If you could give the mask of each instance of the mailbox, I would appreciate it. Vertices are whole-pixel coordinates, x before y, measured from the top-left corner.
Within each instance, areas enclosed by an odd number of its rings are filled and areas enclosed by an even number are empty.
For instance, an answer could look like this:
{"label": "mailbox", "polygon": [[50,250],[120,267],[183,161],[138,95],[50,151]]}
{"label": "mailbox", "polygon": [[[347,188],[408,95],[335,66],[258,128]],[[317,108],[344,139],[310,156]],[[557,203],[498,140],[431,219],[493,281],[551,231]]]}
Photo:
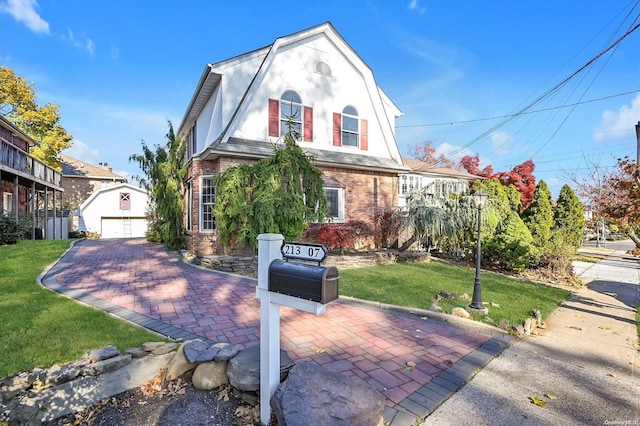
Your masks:
{"label": "mailbox", "polygon": [[338,299],[338,290],[339,276],[337,268],[332,266],[323,266],[292,262],[277,259],[271,262],[269,269],[269,282],[268,287],[269,291],[292,296],[325,304]]}

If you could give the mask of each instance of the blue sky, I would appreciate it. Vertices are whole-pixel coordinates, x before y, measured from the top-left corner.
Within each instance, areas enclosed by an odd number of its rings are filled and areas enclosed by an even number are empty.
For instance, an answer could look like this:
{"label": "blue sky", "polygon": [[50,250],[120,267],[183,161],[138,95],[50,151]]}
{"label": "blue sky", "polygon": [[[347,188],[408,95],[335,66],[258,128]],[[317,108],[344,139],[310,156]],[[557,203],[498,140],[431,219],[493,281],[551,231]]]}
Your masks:
{"label": "blue sky", "polygon": [[[640,120],[640,29],[632,33],[591,66],[568,78],[637,24],[640,8],[637,0],[493,0],[297,1],[117,0],[101,1],[67,0],[0,0],[0,63],[35,84],[39,104],[52,102],[61,106],[62,124],[74,137],[74,147],[65,153],[92,163],[107,162],[118,174],[140,174],[138,167],[127,160],[130,154],[141,152],[141,139],[151,145],[164,143],[169,119],[177,128],[206,63],[217,62],[272,43],[277,38],[330,20],[334,26],[372,69],[378,83],[405,114],[397,122],[396,136],[401,153],[408,156],[413,145],[429,140],[444,155],[479,154],[484,164],[493,164],[495,171],[504,171],[531,158],[536,165],[535,177],[546,180],[555,196],[572,175],[586,173],[591,165],[613,166],[617,157],[636,154],[635,124]],[[525,114],[505,119],[532,103]],[[548,93],[565,79],[567,83]]]}

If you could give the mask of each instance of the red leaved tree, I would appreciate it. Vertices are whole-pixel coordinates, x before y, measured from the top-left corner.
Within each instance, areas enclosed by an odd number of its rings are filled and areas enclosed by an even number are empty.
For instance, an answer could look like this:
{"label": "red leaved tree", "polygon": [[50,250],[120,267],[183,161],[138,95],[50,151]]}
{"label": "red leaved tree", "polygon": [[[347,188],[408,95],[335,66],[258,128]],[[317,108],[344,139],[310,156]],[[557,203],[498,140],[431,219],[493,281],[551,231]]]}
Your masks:
{"label": "red leaved tree", "polygon": [[535,166],[532,160],[528,160],[514,167],[511,171],[494,173],[492,165],[488,165],[481,169],[479,167],[480,160],[477,154],[473,156],[465,156],[460,161],[461,166],[469,173],[488,178],[486,179],[496,178],[505,186],[513,184],[519,192],[523,210],[527,208],[533,199],[536,185],[536,180],[533,174]]}
{"label": "red leaved tree", "polygon": [[417,160],[422,162],[440,167],[451,168],[457,168],[457,163],[453,160],[449,159],[444,156],[444,154],[436,155],[436,149],[432,145],[432,141],[425,141],[424,143],[413,146],[412,156]]}
{"label": "red leaved tree", "polygon": [[465,156],[460,160],[460,164],[467,172],[472,174],[490,179],[494,177],[493,168],[491,165],[488,165],[482,169],[479,168],[480,159],[478,154],[472,156]]}
{"label": "red leaved tree", "polygon": [[509,184],[513,184],[520,194],[523,209],[530,205],[534,195],[536,184],[536,180],[533,174],[535,167],[535,165],[532,160],[528,160],[516,166],[510,171],[497,173],[495,177],[497,177],[503,185],[508,186]]}
{"label": "red leaved tree", "polygon": [[581,182],[579,190],[580,195],[588,199],[595,210],[613,221],[620,226],[640,249],[640,238],[638,234],[640,230],[640,169],[635,161],[626,156],[618,159],[617,166],[609,173],[600,174],[598,169],[592,170],[590,183]]}

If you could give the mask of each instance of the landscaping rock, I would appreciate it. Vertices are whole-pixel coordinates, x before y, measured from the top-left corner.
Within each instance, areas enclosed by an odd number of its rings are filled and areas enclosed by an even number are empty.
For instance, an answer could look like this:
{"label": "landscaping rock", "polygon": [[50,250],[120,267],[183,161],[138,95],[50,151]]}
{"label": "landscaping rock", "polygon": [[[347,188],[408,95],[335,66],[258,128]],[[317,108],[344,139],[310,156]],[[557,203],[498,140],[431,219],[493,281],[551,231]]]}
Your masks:
{"label": "landscaping rock", "polygon": [[35,381],[33,387],[36,389],[44,389],[62,384],[73,380],[81,374],[83,368],[89,363],[89,359],[84,359],[63,365],[55,365],[46,371],[46,376],[40,376],[40,380]]}
{"label": "landscaping rock", "polygon": [[150,353],[139,348],[129,348],[122,352],[126,355],[130,355],[135,359],[141,358],[148,355]]}
{"label": "landscaping rock", "polygon": [[237,355],[242,348],[242,346],[238,344],[232,344],[221,342],[223,343],[217,343],[213,346],[219,348],[219,352],[214,356],[213,361],[220,362],[229,360]]}
{"label": "landscaping rock", "polygon": [[[227,373],[232,386],[243,391],[258,391],[260,387],[260,345],[256,345],[249,348],[242,350],[228,362]],[[294,365],[292,360],[284,350],[280,350],[280,382],[286,378],[289,371]]]}
{"label": "landscaping rock", "polygon": [[39,410],[38,417],[42,411],[42,421],[49,421],[68,414],[81,411],[95,404],[103,398],[109,397],[139,386],[150,380],[159,373],[160,369],[165,368],[173,354],[166,354],[158,356],[149,356],[136,360],[121,368],[111,372],[106,372],[98,376],[79,377],[69,382],[37,392],[28,391],[22,398],[21,403],[29,407],[34,407]]}
{"label": "landscaping rock", "polygon": [[196,363],[192,363],[188,361],[185,355],[184,347],[192,341],[187,341],[180,346],[174,355],[167,368],[166,377],[168,381],[173,380],[177,378],[189,370],[194,369],[197,365]]}
{"label": "landscaping rock", "polygon": [[141,345],[142,350],[146,351],[147,352],[151,352],[164,345],[165,345],[165,342],[146,342]]}
{"label": "landscaping rock", "polygon": [[114,357],[120,354],[119,350],[113,344],[104,348],[96,349],[90,351],[85,354],[85,358],[89,359],[92,362],[96,362],[104,360],[110,358]]}
{"label": "landscaping rock", "polygon": [[464,318],[470,318],[471,316],[464,308],[458,307],[456,307],[452,309],[452,315]]}
{"label": "landscaping rock", "polygon": [[362,381],[351,378],[341,374],[331,372],[311,362],[301,362],[293,367],[290,371],[287,379],[278,386],[270,402],[279,425],[305,425],[360,426],[383,425],[382,413],[385,406],[385,400],[384,396]]}
{"label": "landscaping rock", "polygon": [[533,318],[527,318],[524,323],[524,334],[526,335],[530,335],[532,332],[534,320],[531,319]]}
{"label": "landscaping rock", "polygon": [[185,356],[188,362],[193,363],[205,362],[212,361],[215,355],[219,352],[220,348],[209,344],[199,339],[195,339],[185,343],[184,349]]}
{"label": "landscaping rock", "polygon": [[82,369],[82,373],[86,376],[95,376],[107,372],[114,371],[127,365],[132,362],[132,355],[121,355],[116,357],[115,357],[91,364],[88,365]]}
{"label": "landscaping rock", "polygon": [[221,362],[207,362],[199,364],[194,371],[192,378],[192,382],[195,387],[199,389],[210,390],[215,389],[225,384],[229,383],[229,379],[227,375],[227,361]]}
{"label": "landscaping rock", "polygon": [[152,356],[153,355],[163,355],[171,352],[177,349],[179,344],[175,343],[163,343],[163,344],[157,347],[151,351]]}

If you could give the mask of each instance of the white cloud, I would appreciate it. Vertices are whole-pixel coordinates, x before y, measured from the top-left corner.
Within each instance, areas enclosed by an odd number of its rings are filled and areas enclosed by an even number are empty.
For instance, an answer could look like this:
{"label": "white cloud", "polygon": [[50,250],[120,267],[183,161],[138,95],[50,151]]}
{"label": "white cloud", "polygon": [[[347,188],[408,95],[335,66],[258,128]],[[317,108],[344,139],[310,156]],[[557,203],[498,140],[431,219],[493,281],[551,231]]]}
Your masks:
{"label": "white cloud", "polygon": [[602,114],[601,121],[594,133],[594,141],[602,141],[625,138],[631,135],[635,134],[635,127],[640,117],[640,94],[636,94],[630,105],[624,105],[617,111],[605,110]]}
{"label": "white cloud", "polygon": [[31,31],[38,33],[50,34],[49,23],[41,18],[37,11],[38,5],[37,0],[6,0],[6,3],[0,3],[0,13],[5,13],[10,15],[17,21],[26,25]]}
{"label": "white cloud", "polygon": [[[436,150],[435,155],[438,156],[443,155],[450,160],[459,161],[462,157],[467,156],[472,156],[476,154],[468,148],[454,145],[444,142],[435,147]],[[482,158],[481,161],[482,164]]]}
{"label": "white cloud", "polygon": [[95,45],[93,41],[84,34],[80,34],[79,38],[75,36],[71,29],[67,29],[67,35],[60,36],[62,37],[60,38],[76,48],[84,50],[88,52],[90,56],[94,56],[95,50]]}
{"label": "white cloud", "polygon": [[424,14],[426,12],[427,8],[419,5],[419,0],[411,0],[409,5],[409,9],[412,10],[416,11],[420,14]]}
{"label": "white cloud", "polygon": [[118,59],[119,55],[119,51],[118,48],[114,45],[112,45],[110,49],[110,55],[112,59]]}
{"label": "white cloud", "polygon": [[509,152],[509,146],[513,140],[513,136],[507,132],[495,131],[491,135],[492,152],[498,155],[507,155]]}
{"label": "white cloud", "polygon": [[73,139],[71,147],[63,152],[64,154],[91,164],[95,164],[99,161],[100,157],[100,152],[96,149],[91,148],[87,144],[82,141],[78,139]]}

